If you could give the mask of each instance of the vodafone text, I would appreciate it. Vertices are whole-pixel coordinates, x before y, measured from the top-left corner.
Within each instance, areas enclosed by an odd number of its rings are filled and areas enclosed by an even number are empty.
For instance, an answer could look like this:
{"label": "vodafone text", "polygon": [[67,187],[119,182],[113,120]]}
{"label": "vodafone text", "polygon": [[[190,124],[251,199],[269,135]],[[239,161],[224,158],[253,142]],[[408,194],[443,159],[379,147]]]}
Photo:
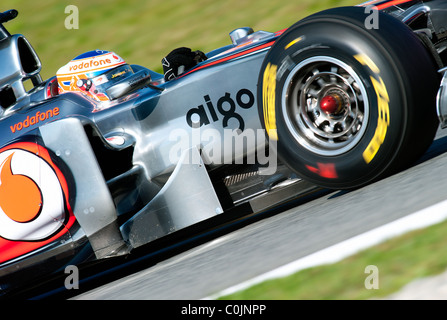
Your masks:
{"label": "vodafone text", "polygon": [[23,128],[27,128],[36,124],[40,122],[42,122],[51,118],[59,115],[59,109],[60,108],[56,107],[55,108],[48,110],[44,112],[37,111],[34,116],[27,116],[27,118],[22,121],[15,124],[11,126],[10,127],[11,132],[14,133],[17,131],[21,131]]}
{"label": "vodafone text", "polygon": [[72,65],[69,67],[69,71],[79,70],[92,68],[93,67],[97,67],[110,64],[113,62],[109,59],[100,59],[98,60],[91,60],[88,62],[82,62],[78,64]]}

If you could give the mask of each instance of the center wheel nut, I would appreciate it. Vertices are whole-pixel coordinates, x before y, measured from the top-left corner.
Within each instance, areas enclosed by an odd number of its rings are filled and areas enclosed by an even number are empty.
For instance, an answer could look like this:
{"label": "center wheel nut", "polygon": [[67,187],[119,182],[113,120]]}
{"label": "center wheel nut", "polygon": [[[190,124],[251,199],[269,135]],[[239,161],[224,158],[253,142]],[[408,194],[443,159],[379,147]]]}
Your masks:
{"label": "center wheel nut", "polygon": [[328,95],[324,97],[323,97],[320,102],[320,106],[321,110],[327,114],[336,114],[340,112],[342,105],[342,99],[340,96],[336,95]]}

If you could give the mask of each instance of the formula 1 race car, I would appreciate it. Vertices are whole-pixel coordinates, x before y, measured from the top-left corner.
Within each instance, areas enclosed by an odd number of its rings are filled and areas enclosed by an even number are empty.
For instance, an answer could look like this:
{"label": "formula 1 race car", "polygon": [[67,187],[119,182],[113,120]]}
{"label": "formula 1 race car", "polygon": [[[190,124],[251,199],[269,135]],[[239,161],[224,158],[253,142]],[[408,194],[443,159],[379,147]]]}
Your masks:
{"label": "formula 1 race car", "polygon": [[[427,1],[394,0],[390,1],[371,1],[357,7],[334,8],[307,17],[287,29],[272,33],[243,27],[229,33],[232,43],[206,54],[182,47],[163,59],[164,74],[130,64],[114,52],[95,50],[81,54],[62,67],[53,78],[43,81],[40,75],[41,62],[24,35],[11,35],[2,24],[16,17],[18,11],[10,10],[0,14],[0,202],[0,294],[6,295],[16,288],[64,270],[65,266],[126,255],[151,242],[204,221],[212,223],[214,218],[242,206],[249,207],[252,212],[260,212],[317,188],[344,189],[358,188],[406,168],[421,156],[432,142],[440,123],[447,126],[447,93],[441,80],[447,57],[447,3],[439,0]],[[26,90],[23,83],[30,79],[34,88]]]}

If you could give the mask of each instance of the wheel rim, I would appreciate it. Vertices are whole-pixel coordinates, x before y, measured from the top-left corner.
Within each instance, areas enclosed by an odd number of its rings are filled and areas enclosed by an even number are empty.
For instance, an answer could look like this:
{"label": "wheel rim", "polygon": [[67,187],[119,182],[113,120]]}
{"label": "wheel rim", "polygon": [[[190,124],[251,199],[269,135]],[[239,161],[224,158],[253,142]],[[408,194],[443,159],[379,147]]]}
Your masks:
{"label": "wheel rim", "polygon": [[299,144],[310,151],[323,156],[336,156],[347,152],[355,146],[365,133],[369,112],[369,106],[366,89],[360,78],[351,67],[342,61],[332,57],[322,56],[316,56],[305,60],[293,68],[286,80],[282,96],[282,110],[287,128]]}

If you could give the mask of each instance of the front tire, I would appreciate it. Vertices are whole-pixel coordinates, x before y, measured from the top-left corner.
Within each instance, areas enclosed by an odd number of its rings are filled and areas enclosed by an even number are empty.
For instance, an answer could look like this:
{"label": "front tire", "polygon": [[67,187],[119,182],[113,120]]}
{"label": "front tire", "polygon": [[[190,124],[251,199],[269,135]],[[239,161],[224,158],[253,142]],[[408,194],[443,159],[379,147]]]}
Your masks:
{"label": "front tire", "polygon": [[434,61],[420,41],[406,25],[384,13],[379,14],[379,30],[366,30],[364,9],[359,7],[346,7],[323,11],[300,21],[287,30],[275,43],[264,60],[259,79],[258,99],[260,106],[260,115],[267,131],[275,143],[279,158],[303,178],[326,188],[342,189],[359,187],[406,167],[424,153],[432,142],[438,126],[435,103],[439,80]]}

